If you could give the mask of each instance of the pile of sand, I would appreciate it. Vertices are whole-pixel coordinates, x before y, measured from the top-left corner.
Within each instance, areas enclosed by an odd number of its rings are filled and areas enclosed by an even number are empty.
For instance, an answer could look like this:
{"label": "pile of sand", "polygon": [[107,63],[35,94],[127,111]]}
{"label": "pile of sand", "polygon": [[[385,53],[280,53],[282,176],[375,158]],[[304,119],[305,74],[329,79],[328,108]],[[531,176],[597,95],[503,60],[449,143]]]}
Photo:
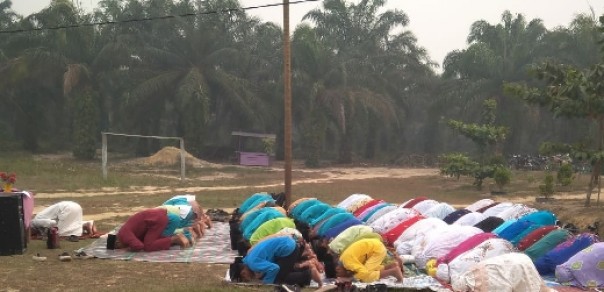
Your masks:
{"label": "pile of sand", "polygon": [[[143,163],[150,165],[159,166],[172,166],[180,164],[180,149],[170,146],[169,147],[165,147],[150,157],[144,158]],[[195,157],[191,154],[185,151],[185,165],[193,167],[216,167],[217,165]]]}

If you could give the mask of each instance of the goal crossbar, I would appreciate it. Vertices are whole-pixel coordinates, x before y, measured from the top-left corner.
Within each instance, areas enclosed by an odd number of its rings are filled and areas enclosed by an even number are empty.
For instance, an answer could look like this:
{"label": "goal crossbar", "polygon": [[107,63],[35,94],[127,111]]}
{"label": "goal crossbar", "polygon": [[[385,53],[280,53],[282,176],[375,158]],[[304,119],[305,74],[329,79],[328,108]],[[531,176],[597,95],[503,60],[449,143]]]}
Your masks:
{"label": "goal crossbar", "polygon": [[106,180],[107,178],[107,160],[108,156],[107,151],[107,135],[130,137],[145,138],[167,140],[178,140],[180,145],[180,163],[181,181],[184,181],[185,177],[185,157],[184,139],[181,137],[155,136],[138,135],[118,133],[106,132],[101,132],[102,138],[102,169],[103,179]]}

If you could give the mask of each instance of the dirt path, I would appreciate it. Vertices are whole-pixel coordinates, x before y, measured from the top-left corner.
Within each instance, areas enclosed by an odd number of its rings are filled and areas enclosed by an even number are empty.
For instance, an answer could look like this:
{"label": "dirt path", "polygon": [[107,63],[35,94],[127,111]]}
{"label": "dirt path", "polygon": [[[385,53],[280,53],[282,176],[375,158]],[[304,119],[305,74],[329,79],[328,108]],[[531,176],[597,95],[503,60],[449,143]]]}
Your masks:
{"label": "dirt path", "polygon": [[[356,180],[380,178],[406,178],[420,176],[431,176],[440,174],[438,169],[408,169],[377,167],[375,168],[332,168],[316,170],[295,170],[304,173],[320,173],[327,176],[323,178],[304,179],[292,181],[293,185],[301,184],[328,183],[341,180]],[[227,186],[207,187],[169,188],[163,188],[151,186],[139,186],[127,191],[120,191],[116,188],[104,188],[101,190],[79,190],[75,192],[36,193],[36,197],[41,198],[68,198],[89,197],[113,195],[128,194],[151,195],[160,193],[164,193],[169,190],[179,192],[195,192],[215,190],[236,190],[248,188],[251,186]],[[212,176],[206,176],[203,180],[223,180],[234,179],[234,176],[219,173]],[[253,187],[262,188],[269,188],[282,186],[282,183],[256,185]]]}
{"label": "dirt path", "polygon": [[[351,168],[295,169],[300,173],[311,173],[321,174],[321,178],[310,178],[293,180],[292,185],[303,184],[333,183],[331,182],[383,178],[404,178],[434,176],[439,176],[439,169],[411,169],[380,167],[359,167]],[[88,190],[84,189],[72,192],[37,193],[36,198],[64,198],[75,199],[83,197],[88,197],[129,194],[152,195],[174,191],[180,193],[192,193],[215,190],[236,190],[248,188],[251,186],[227,185],[208,187],[166,188],[151,186],[137,186],[125,191],[114,188],[108,188]],[[593,222],[602,215],[601,208],[594,207],[586,209],[581,205],[586,193],[580,192],[574,193],[557,193],[553,196],[554,201],[536,207],[541,209],[546,208],[555,212],[561,220],[574,221],[583,226]],[[494,200],[502,202],[506,201],[520,204],[535,205],[535,199],[534,194],[516,193],[504,196],[492,196]],[[85,220],[105,220],[120,216],[127,216],[145,208],[141,206],[127,210],[119,210],[99,214],[85,215]],[[203,180],[219,180],[223,182],[236,179],[235,175],[217,172],[212,175],[204,175]],[[282,182],[278,182],[255,185],[256,188],[272,188],[282,186]],[[35,213],[47,206],[35,206]],[[464,208],[464,205],[452,204],[456,208]],[[278,168],[273,168],[274,172],[283,171]]]}

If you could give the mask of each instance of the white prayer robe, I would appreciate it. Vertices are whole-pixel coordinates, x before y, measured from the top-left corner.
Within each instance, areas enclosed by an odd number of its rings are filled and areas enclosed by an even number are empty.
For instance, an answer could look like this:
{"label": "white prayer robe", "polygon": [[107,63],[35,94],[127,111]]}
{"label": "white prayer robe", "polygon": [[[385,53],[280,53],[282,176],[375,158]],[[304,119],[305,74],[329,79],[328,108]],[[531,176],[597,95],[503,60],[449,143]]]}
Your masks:
{"label": "white prayer robe", "polygon": [[426,218],[416,222],[408,228],[397,238],[393,244],[396,250],[399,255],[410,255],[413,247],[415,243],[423,238],[424,234],[435,230],[441,227],[448,227],[449,225],[445,222],[437,218]]}
{"label": "white prayer robe", "polygon": [[486,240],[475,247],[461,254],[455,258],[448,264],[444,263],[438,265],[436,276],[439,279],[446,282],[454,282],[459,280],[459,276],[476,264],[486,259],[512,252],[514,249],[513,245],[507,240],[499,238],[492,238],[487,240]]}
{"label": "white prayer robe", "polygon": [[415,216],[419,215],[416,210],[406,208],[402,208],[398,207],[398,208],[386,214],[372,223],[369,227],[372,227],[374,231],[381,234],[389,230],[405,220]]}
{"label": "white prayer robe", "polygon": [[466,214],[461,217],[453,223],[453,225],[472,226],[473,226],[486,218],[487,217],[483,214],[478,212],[473,212]]}
{"label": "white prayer robe", "polygon": [[82,236],[83,212],[81,207],[78,203],[70,201],[61,201],[46,208],[37,214],[34,218],[31,223],[34,228],[48,228],[56,226],[58,227],[58,232],[59,236],[69,236],[73,235],[78,236]]}
{"label": "white prayer robe", "polygon": [[535,267],[531,259],[526,255],[522,253],[508,253],[484,260],[475,265],[459,277],[459,280],[454,282],[452,286],[454,291],[480,291],[488,292],[492,291],[505,292],[530,292],[553,291],[546,286]]}
{"label": "white prayer robe", "polygon": [[470,237],[483,232],[481,229],[471,226],[454,225],[450,225],[444,228],[438,229],[439,232],[434,232],[430,233],[425,236],[425,244],[418,254],[413,254],[416,260],[416,265],[420,268],[425,268],[427,262],[431,259],[437,259],[446,255],[454,248]]}

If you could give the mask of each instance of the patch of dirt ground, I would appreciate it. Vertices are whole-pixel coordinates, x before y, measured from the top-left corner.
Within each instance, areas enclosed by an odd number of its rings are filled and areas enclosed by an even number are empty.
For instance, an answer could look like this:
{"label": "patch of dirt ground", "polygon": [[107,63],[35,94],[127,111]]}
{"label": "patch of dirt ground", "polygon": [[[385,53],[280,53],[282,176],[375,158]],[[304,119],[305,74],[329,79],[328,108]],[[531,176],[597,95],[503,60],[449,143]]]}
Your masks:
{"label": "patch of dirt ground", "polygon": [[[553,196],[553,200],[542,203],[536,202],[534,194],[523,192],[518,192],[500,196],[489,196],[497,201],[504,202],[522,203],[538,209],[546,209],[554,212],[561,221],[572,223],[583,230],[589,225],[597,221],[604,222],[604,201],[597,207],[597,191],[592,194],[592,207],[584,207],[586,192],[558,192]],[[404,168],[376,167],[331,167],[316,169],[306,169],[300,161],[294,161],[292,167],[297,173],[310,174],[311,178],[303,178],[292,181],[292,185],[301,184],[313,184],[341,182],[367,179],[391,178],[400,179],[407,179],[431,177],[439,176],[439,170],[430,168],[418,168],[414,169]],[[38,193],[35,197],[44,198],[71,198],[126,194],[152,195],[166,192],[167,188],[148,186],[140,186],[124,191],[113,188],[105,188],[98,190],[79,190],[75,192],[45,193]],[[128,164],[162,166],[174,166],[180,163],[180,149],[173,147],[166,147],[149,157],[132,159],[120,163]],[[189,167],[210,168],[218,170],[210,174],[204,174],[203,180],[232,180],[237,178],[233,173],[219,172],[224,165],[212,163],[196,157],[185,151],[185,161]],[[221,186],[194,187],[171,189],[172,191],[192,193],[213,190],[235,190],[248,188],[248,186],[221,184]],[[87,220],[99,220],[131,214],[133,210],[123,211],[89,215]],[[259,188],[272,188],[282,186],[282,182],[278,181],[274,183],[264,183],[253,186]],[[275,171],[284,171],[283,162],[272,163],[270,170]],[[447,202],[458,208],[465,207],[459,202]],[[36,212],[47,206],[36,206]],[[235,165],[227,165],[231,167],[240,167]],[[55,157],[49,159],[61,159]]]}

